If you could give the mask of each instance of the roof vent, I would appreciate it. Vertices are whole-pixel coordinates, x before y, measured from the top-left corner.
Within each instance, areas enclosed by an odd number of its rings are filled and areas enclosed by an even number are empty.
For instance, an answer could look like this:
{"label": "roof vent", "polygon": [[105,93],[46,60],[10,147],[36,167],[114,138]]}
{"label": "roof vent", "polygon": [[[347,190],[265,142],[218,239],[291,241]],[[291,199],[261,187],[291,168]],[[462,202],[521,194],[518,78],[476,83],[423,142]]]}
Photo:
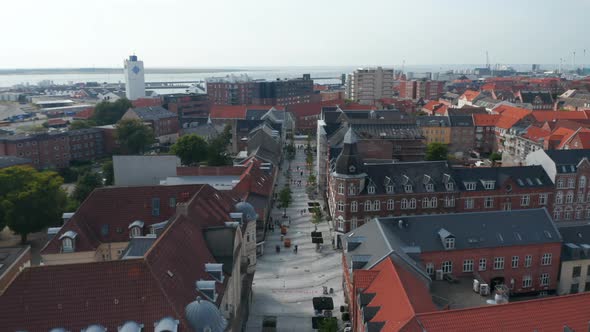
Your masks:
{"label": "roof vent", "polygon": [[408,221],[403,219],[399,219],[398,222],[398,227],[401,229],[407,228],[409,225]]}
{"label": "roof vent", "polygon": [[179,323],[179,320],[177,320],[171,317],[165,317],[160,320],[154,323],[154,331],[157,332],[177,332]]}
{"label": "roof vent", "polygon": [[118,327],[118,332],[141,332],[144,326],[142,325],[144,324],[139,324],[134,321],[128,321],[123,324],[123,325]]}
{"label": "roof vent", "polygon": [[215,280],[219,282],[223,282],[224,278],[223,269],[223,264],[219,263],[206,263],[205,266],[205,271],[211,275]]}

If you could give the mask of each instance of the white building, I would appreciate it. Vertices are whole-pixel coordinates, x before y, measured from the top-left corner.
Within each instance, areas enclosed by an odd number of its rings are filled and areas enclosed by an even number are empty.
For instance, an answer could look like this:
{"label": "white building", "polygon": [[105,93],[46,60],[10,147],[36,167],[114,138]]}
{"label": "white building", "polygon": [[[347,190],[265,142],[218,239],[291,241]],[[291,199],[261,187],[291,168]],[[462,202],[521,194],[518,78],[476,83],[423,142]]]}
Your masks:
{"label": "white building", "polygon": [[563,243],[558,291],[558,295],[572,294],[590,291],[590,225],[581,225],[575,226],[561,227],[559,230],[563,239]]}
{"label": "white building", "polygon": [[348,74],[346,84],[346,94],[347,98],[357,101],[363,104],[371,104],[376,100],[383,98],[393,98],[393,91],[394,69],[383,69],[381,66],[376,68],[359,68],[352,73]]}
{"label": "white building", "polygon": [[131,55],[124,63],[124,70],[126,93],[126,97],[130,100],[135,100],[146,96],[145,88],[145,84],[144,69],[143,61],[139,61],[136,55]]}

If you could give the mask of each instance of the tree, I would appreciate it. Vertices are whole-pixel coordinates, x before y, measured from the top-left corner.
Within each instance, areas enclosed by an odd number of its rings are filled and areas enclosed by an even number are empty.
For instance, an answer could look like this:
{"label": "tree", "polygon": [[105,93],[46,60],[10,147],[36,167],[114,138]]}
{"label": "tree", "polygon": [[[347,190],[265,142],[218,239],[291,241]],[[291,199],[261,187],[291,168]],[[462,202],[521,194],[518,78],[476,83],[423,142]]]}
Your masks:
{"label": "tree", "polygon": [[311,173],[310,174],[308,178],[308,182],[307,183],[308,187],[313,188],[317,185],[317,179],[315,174]]}
{"label": "tree", "polygon": [[319,327],[318,331],[321,332],[337,332],[338,330],[338,323],[336,318],[332,317],[324,317],[319,323]]}
{"label": "tree", "polygon": [[21,236],[21,243],[26,243],[28,234],[40,231],[49,226],[60,224],[66,201],[66,193],[60,188],[64,181],[57,173],[48,171],[40,172],[29,166],[16,166],[0,170],[0,225],[7,225],[12,231]]}
{"label": "tree", "polygon": [[86,172],[78,178],[75,189],[72,195],[74,199],[81,203],[86,199],[95,188],[103,187],[103,182],[101,177],[99,174],[92,172]]}
{"label": "tree", "polygon": [[313,154],[311,152],[306,155],[306,161],[307,167],[310,171],[312,169],[313,165]]}
{"label": "tree", "polygon": [[190,166],[196,165],[200,162],[206,160],[208,156],[208,151],[209,147],[207,142],[201,137],[194,134],[181,136],[177,141],[171,148],[171,152],[180,158],[183,165]]}
{"label": "tree", "polygon": [[290,144],[286,146],[285,151],[286,149],[286,154],[287,160],[291,161],[295,158],[296,152],[295,144],[291,143]]}
{"label": "tree", "polygon": [[284,208],[284,216],[286,216],[286,209],[288,208],[292,201],[292,191],[291,191],[289,186],[287,184],[279,193],[279,201],[281,205],[282,208]]}
{"label": "tree", "polygon": [[104,180],[104,185],[107,186],[113,185],[114,181],[114,172],[113,161],[111,160],[106,160],[102,165],[102,169]]}
{"label": "tree", "polygon": [[232,126],[226,125],[222,133],[215,138],[209,142],[208,148],[207,159],[207,164],[210,166],[220,166],[227,165],[231,163],[231,159],[227,153],[227,146],[232,138],[231,131]]}
{"label": "tree", "polygon": [[70,123],[69,128],[71,130],[85,129],[90,128],[95,125],[94,121],[90,120],[74,120],[74,121]]}
{"label": "tree", "polygon": [[498,152],[494,152],[490,154],[489,159],[493,162],[495,162],[499,160],[502,160],[502,154]]}
{"label": "tree", "polygon": [[321,209],[320,206],[315,206],[311,209],[312,217],[312,223],[316,225],[322,222],[323,218],[323,214]]}
{"label": "tree", "polygon": [[142,154],[148,147],[154,143],[155,139],[152,129],[144,125],[141,121],[133,119],[126,119],[118,122],[116,126],[116,136],[123,150],[131,154]]}
{"label": "tree", "polygon": [[104,101],[101,102],[96,105],[94,114],[92,118],[95,121],[96,125],[104,125],[113,124],[120,120],[125,113],[128,109],[133,107],[132,103],[126,98],[121,98],[114,102]]}
{"label": "tree", "polygon": [[447,158],[448,150],[446,145],[442,143],[434,142],[427,145],[425,160],[432,161],[442,160],[446,160]]}

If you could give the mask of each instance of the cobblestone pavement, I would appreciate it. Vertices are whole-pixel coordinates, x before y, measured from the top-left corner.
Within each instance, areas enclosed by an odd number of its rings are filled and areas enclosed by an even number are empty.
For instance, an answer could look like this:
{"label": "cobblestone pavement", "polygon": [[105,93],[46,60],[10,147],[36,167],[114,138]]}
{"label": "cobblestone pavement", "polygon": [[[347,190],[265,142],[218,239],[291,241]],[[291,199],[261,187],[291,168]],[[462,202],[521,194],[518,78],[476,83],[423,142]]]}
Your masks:
{"label": "cobblestone pavement", "polygon": [[[308,174],[305,168],[305,153],[298,149],[296,157],[292,162],[291,173],[294,180],[302,180],[302,186],[291,185],[293,196],[293,203],[287,210],[287,215],[290,216],[291,222],[286,238],[291,239],[291,248],[286,248],[282,245],[279,227],[267,234],[263,257],[258,258],[253,285],[253,296],[247,328],[248,332],[261,331],[263,318],[269,316],[277,316],[277,331],[313,331],[311,321],[314,314],[312,297],[323,296],[323,286],[335,289],[333,297],[335,309],[334,314],[339,315],[339,308],[343,303],[341,257],[341,252],[332,249],[332,241],[328,224],[324,222],[318,225],[318,231],[321,231],[324,238],[324,244],[320,253],[316,251],[316,245],[311,242],[311,232],[315,230],[311,220],[311,215],[307,210],[309,199],[305,191],[305,184]],[[288,162],[285,162],[278,180],[277,192],[281,190],[288,180],[285,175],[285,171],[288,167]],[[274,208],[272,215],[274,220],[282,219],[283,210]],[[298,254],[293,253],[293,245],[298,245]],[[276,245],[281,245],[281,252],[276,254]],[[299,175],[301,170],[304,170],[303,178]],[[300,211],[304,209],[306,213],[302,216]],[[300,171],[296,171],[299,165]]]}

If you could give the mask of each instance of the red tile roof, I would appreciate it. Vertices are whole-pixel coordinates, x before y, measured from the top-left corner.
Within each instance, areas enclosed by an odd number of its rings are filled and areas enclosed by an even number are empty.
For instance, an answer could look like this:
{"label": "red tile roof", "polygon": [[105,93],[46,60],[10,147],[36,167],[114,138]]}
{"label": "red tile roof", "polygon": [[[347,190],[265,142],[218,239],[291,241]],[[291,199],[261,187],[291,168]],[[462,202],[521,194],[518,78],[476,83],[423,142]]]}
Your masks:
{"label": "red tile roof", "polygon": [[548,137],[551,133],[549,131],[533,126],[529,126],[531,127],[527,128],[527,132],[523,135],[523,137],[536,142],[543,138],[544,138]]}
{"label": "red tile roof", "polygon": [[75,114],[73,117],[74,120],[80,119],[81,120],[85,120],[91,118],[94,114],[94,108],[87,108]]}
{"label": "red tile roof", "polygon": [[559,296],[527,301],[514,302],[507,304],[488,306],[457,310],[442,311],[417,315],[417,319],[425,331],[432,332],[455,331],[460,332],[477,331],[481,332],[510,331],[563,331],[565,325],[574,331],[587,331],[590,314],[590,293],[580,293],[573,295]]}
{"label": "red tile roof", "polygon": [[502,104],[493,109],[493,113],[494,112],[501,115],[501,116],[496,125],[496,127],[507,129],[511,128],[514,125],[527,116],[533,112],[530,110],[508,105]]}
{"label": "red tile roof", "polygon": [[240,175],[244,173],[246,169],[245,167],[227,166],[221,166],[217,167],[211,166],[202,166],[200,167],[177,167],[176,174],[177,172],[177,176],[221,176],[236,175]]}
{"label": "red tile roof", "polygon": [[495,126],[498,121],[500,117],[500,115],[494,114],[473,114],[474,125],[477,126]]}
{"label": "red tile roof", "polygon": [[66,125],[68,122],[66,120],[59,118],[55,118],[53,119],[49,119],[47,122],[47,123],[49,126],[62,125]]}
{"label": "red tile roof", "polygon": [[[176,202],[186,202],[205,187],[204,185],[181,185],[177,186],[149,186],[127,187],[108,187],[95,189],[81,205],[70,220],[64,225],[60,231],[42,250],[42,254],[60,253],[61,243],[58,238],[69,229],[77,232],[76,251],[94,251],[101,243],[118,242],[124,242],[129,240],[129,225],[136,220],[144,221],[144,227],[167,220],[176,213],[176,206],[171,207],[169,203],[170,198],[175,198]],[[153,198],[159,198],[160,202],[159,216],[153,216],[151,204]],[[102,233],[106,229],[106,235]]]}
{"label": "red tile roof", "polygon": [[[168,315],[180,321],[180,330],[189,329],[183,313],[185,306],[201,294],[195,289],[195,282],[199,280],[212,279],[204,269],[204,263],[217,263],[209,249],[203,236],[203,228],[211,224],[222,225],[226,217],[206,217],[200,214],[193,214],[199,218],[179,215],[174,219],[142,258],[101,262],[33,267],[25,269],[14,281],[0,298],[2,330],[11,331],[21,330],[34,331],[45,331],[55,327],[63,327],[71,331],[78,331],[91,324],[100,324],[114,331],[126,321],[132,320],[145,325],[149,332],[153,323]],[[221,301],[226,284],[216,283],[218,295],[217,304]]]}
{"label": "red tile roof", "polygon": [[458,98],[462,99],[466,99],[468,101],[473,101],[480,93],[479,91],[467,90]]}
{"label": "red tile roof", "polygon": [[434,100],[429,102],[423,106],[423,109],[425,109],[431,112],[432,112],[443,105],[441,102]]}
{"label": "red tile roof", "polygon": [[536,121],[540,122],[551,121],[561,119],[588,119],[588,115],[584,112],[568,111],[533,111],[532,114]]}
{"label": "red tile roof", "polygon": [[[567,135],[564,136],[557,148],[558,149],[562,149],[566,148],[571,149],[587,149],[590,145],[590,129],[580,127],[580,128]],[[579,138],[580,145],[575,147],[570,145],[570,144],[575,137]]]}

